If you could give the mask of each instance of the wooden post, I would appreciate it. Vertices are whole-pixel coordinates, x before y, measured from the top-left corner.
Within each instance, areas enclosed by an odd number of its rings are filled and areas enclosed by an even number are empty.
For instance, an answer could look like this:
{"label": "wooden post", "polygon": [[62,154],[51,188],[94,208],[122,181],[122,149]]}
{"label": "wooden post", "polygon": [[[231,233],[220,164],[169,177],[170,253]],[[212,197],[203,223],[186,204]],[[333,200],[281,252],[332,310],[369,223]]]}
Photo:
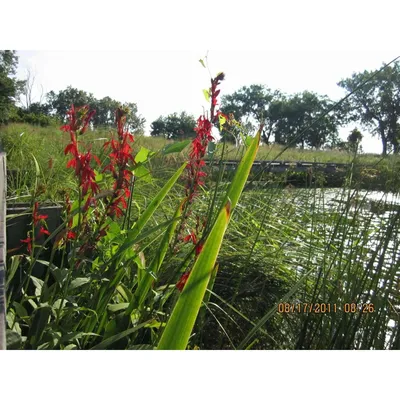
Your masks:
{"label": "wooden post", "polygon": [[6,256],[6,171],[6,157],[5,153],[0,153],[0,350],[6,350],[6,307],[5,278]]}

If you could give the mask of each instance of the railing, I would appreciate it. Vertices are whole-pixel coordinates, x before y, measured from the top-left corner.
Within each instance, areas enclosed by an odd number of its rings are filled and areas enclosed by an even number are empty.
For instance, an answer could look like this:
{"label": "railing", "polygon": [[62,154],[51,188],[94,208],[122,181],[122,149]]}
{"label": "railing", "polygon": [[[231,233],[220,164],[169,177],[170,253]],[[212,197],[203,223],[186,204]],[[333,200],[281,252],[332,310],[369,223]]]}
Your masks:
{"label": "railing", "polygon": [[[351,164],[341,163],[328,163],[293,161],[266,161],[255,161],[252,168],[255,170],[262,170],[266,172],[284,172],[289,169],[290,169],[296,172],[306,171],[312,169],[323,170],[327,172],[334,172],[338,169],[345,168],[349,168]],[[234,160],[226,160],[222,161],[222,165],[229,169],[236,169],[240,161]],[[206,164],[219,165],[219,162],[214,161],[206,160]]]}

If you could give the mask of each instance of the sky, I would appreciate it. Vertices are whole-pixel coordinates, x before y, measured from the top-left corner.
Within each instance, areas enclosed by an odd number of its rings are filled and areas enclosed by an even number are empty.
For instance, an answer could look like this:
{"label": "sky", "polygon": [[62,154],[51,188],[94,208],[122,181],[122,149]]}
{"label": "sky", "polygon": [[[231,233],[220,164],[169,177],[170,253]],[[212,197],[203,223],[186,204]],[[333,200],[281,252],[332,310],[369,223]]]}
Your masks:
{"label": "sky", "polygon": [[[245,85],[259,84],[291,94],[307,90],[326,95],[337,101],[347,93],[337,85],[337,81],[350,76],[354,72],[377,69],[397,55],[392,51],[355,52],[345,51],[340,52],[316,51],[227,51],[193,51],[154,50],[150,51],[18,51],[19,60],[18,77],[25,78],[28,70],[35,76],[34,100],[39,100],[43,87],[43,92],[64,90],[69,85],[93,94],[97,98],[108,96],[122,102],[133,102],[137,104],[139,113],[146,119],[146,134],[150,132],[150,124],[161,115],[185,111],[197,117],[208,107],[201,90],[209,87],[209,71],[202,66],[198,60],[207,57],[210,71],[214,75],[223,70],[227,77],[220,86],[222,95],[232,93]],[[373,138],[363,129],[364,137],[362,144],[365,152],[380,152],[380,142],[378,138]],[[341,129],[340,136],[345,140],[353,125]]]}
{"label": "sky", "polygon": [[[22,1],[17,4],[10,2],[1,6],[5,16],[18,15],[18,24],[11,18],[3,18],[0,27],[0,48],[18,49],[19,62],[18,77],[25,78],[27,68],[36,76],[36,100],[43,86],[44,91],[65,89],[69,85],[91,93],[98,98],[109,96],[115,100],[135,102],[141,115],[146,118],[146,133],[150,131],[150,124],[161,115],[183,111],[198,117],[207,106],[202,91],[209,87],[209,72],[197,61],[207,54],[210,70],[213,75],[223,70],[227,77],[221,85],[221,95],[232,93],[245,85],[260,84],[291,94],[307,90],[338,100],[345,95],[345,91],[337,86],[337,82],[355,72],[377,69],[400,54],[399,26],[400,4],[397,0],[354,0],[350,1],[284,0],[247,0],[243,2],[220,0],[185,1],[181,0],[137,2],[118,0],[113,2],[69,0],[68,6],[46,0]],[[363,130],[364,138],[362,144],[365,152],[381,152],[381,142]],[[340,130],[340,138],[346,139],[354,125]]]}

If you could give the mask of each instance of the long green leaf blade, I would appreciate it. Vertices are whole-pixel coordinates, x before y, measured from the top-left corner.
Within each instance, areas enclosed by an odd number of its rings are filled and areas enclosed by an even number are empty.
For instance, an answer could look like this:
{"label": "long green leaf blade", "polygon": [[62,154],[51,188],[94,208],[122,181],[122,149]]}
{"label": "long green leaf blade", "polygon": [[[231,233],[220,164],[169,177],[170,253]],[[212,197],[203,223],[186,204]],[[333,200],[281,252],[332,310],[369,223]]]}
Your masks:
{"label": "long green leaf blade", "polygon": [[179,349],[183,350],[186,348],[189,338],[197,317],[209,280],[217,258],[224,234],[228,225],[230,214],[230,203],[228,202],[220,213],[214,226],[191,272],[187,282],[174,308],[158,346],[158,349]]}
{"label": "long green leaf blade", "polygon": [[168,181],[164,186],[157,194],[146,209],[145,211],[136,223],[129,234],[129,240],[134,239],[141,231],[147,222],[151,217],[154,213],[180,176],[188,163],[184,163],[175,173]]}
{"label": "long green leaf blade", "polygon": [[185,349],[196,320],[211,276],[215,265],[225,232],[227,228],[232,210],[237,203],[242,192],[258,150],[261,132],[259,131],[241,161],[227,194],[227,199],[223,205],[200,254],[194,265],[187,282],[173,310],[169,320],[158,345],[158,349]]}
{"label": "long green leaf blade", "polygon": [[161,265],[167,252],[169,244],[172,239],[177,225],[182,212],[183,202],[181,202],[178,207],[174,215],[174,220],[166,231],[161,242],[159,250],[149,266],[146,273],[143,278],[140,282],[132,300],[130,306],[127,311],[128,315],[136,306],[140,306],[144,301],[154,279],[152,275],[158,272]]}

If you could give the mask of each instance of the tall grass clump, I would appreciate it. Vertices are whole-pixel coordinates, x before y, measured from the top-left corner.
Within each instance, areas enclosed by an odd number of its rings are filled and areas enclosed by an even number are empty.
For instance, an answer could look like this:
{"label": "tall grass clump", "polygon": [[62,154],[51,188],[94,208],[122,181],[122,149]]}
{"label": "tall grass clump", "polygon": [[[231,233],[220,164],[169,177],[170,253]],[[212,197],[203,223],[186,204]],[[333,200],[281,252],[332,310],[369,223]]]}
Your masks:
{"label": "tall grass clump", "polygon": [[[189,342],[197,316],[203,307],[207,287],[212,288],[218,254],[230,216],[239,198],[258,148],[259,134],[253,139],[228,190],[219,202],[214,201],[207,214],[201,214],[194,204],[202,199],[207,174],[204,161],[208,145],[213,139],[211,130],[221,114],[217,109],[218,87],[224,78],[222,73],[211,79],[210,96],[210,113],[199,118],[187,160],[164,181],[153,184],[150,172],[147,167],[152,159],[182,150],[188,143],[170,144],[155,153],[144,147],[136,150],[134,136],[125,129],[126,110],[119,108],[116,112],[116,133],[112,133],[96,155],[94,143],[84,141],[94,112],[87,107],[71,108],[68,114],[68,122],[61,129],[67,136],[63,152],[68,158],[66,168],[74,184],[74,189],[65,193],[65,221],[54,231],[49,233],[46,215],[39,214],[39,204],[35,200],[32,210],[32,224],[27,237],[21,240],[22,254],[10,256],[7,281],[7,313],[9,348],[40,349],[71,349],[138,348],[185,349]],[[42,237],[47,238],[42,245],[37,244]],[[43,257],[46,250],[49,257]]]}

